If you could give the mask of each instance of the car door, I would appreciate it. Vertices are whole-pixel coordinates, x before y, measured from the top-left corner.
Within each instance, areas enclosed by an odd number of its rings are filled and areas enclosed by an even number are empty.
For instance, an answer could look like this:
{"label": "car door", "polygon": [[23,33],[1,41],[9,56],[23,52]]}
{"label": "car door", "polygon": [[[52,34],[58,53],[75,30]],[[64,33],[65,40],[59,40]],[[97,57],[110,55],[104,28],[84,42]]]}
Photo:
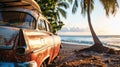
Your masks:
{"label": "car door", "polygon": [[60,37],[58,35],[51,33],[49,33],[53,30],[52,29],[48,21],[47,20],[45,24],[46,24],[47,31],[49,32],[48,34],[52,37],[54,45],[54,49],[52,57],[53,57],[53,60],[58,54],[60,49],[61,41]]}
{"label": "car door", "polygon": [[54,36],[50,31],[50,29],[46,20],[44,19],[39,19],[38,24],[38,28],[39,32],[45,34],[45,36],[44,34],[41,38],[40,36],[41,41],[43,44],[43,45],[42,49],[47,50],[48,50],[49,54],[48,52],[50,59],[51,60],[52,60],[54,56],[55,49]]}
{"label": "car door", "polygon": [[30,29],[24,30],[24,33],[27,44],[29,44],[30,48],[29,48],[31,52],[32,50],[31,59],[31,60],[35,60],[37,62],[38,66],[44,61],[45,61],[48,57],[50,62],[53,58],[55,48],[54,50],[54,42],[52,33],[48,32],[50,31],[48,30],[46,25],[47,25],[44,19],[38,19],[38,21],[36,25],[36,29],[34,30],[28,30]]}

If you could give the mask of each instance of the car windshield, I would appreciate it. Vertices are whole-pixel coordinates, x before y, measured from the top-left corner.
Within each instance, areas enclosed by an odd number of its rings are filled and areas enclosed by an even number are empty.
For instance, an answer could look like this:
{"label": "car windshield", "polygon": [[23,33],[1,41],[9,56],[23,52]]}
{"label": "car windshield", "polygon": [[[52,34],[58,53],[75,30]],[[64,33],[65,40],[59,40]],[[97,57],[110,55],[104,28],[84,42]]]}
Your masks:
{"label": "car windshield", "polygon": [[11,11],[0,11],[0,26],[9,26],[21,28],[35,28],[35,20],[32,16],[28,14],[23,12]]}

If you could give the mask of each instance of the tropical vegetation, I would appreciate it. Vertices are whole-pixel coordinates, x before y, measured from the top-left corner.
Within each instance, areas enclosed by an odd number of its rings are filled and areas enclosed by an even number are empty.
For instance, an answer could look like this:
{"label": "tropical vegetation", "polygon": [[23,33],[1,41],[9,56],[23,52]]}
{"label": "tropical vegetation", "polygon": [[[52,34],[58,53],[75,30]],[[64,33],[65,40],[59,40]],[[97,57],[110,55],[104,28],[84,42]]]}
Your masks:
{"label": "tropical vegetation", "polygon": [[[69,4],[72,5],[72,12],[73,14],[76,13],[77,10],[80,5],[81,9],[81,13],[84,17],[85,16],[87,15],[88,19],[88,22],[91,33],[93,38],[94,44],[94,45],[89,48],[98,52],[102,52],[106,51],[106,48],[103,48],[103,45],[97,36],[92,26],[91,22],[91,18],[90,14],[94,9],[94,0],[36,0],[40,6],[43,14],[44,14],[51,23],[51,24],[53,28],[53,33],[56,33],[56,31],[60,30],[64,24],[63,25],[63,21],[60,20],[60,15],[65,18],[67,17],[65,9],[69,8],[69,6],[67,2],[71,3]],[[115,15],[117,10],[118,6],[117,0],[99,0],[103,6],[107,16],[109,16],[109,14]]]}
{"label": "tropical vegetation", "polygon": [[[91,19],[90,12],[92,12],[94,8],[94,0],[68,0],[68,2],[72,3],[70,4],[74,3],[73,4],[72,12],[75,13],[76,12],[78,7],[79,7],[79,3],[80,3],[81,9],[81,14],[85,16],[87,13],[89,27],[93,38],[94,44],[94,45],[89,48],[85,49],[86,50],[91,50],[99,52],[106,52],[108,48],[103,46],[103,45],[97,36],[93,28],[91,23]],[[118,5],[117,0],[100,0],[100,1],[104,8],[107,16],[109,16],[109,14],[111,14],[115,15],[116,11],[117,11]]]}
{"label": "tropical vegetation", "polygon": [[56,31],[60,30],[64,24],[63,25],[63,21],[60,20],[60,16],[64,17],[65,19],[67,17],[67,13],[66,13],[65,9],[69,8],[69,6],[67,2],[61,0],[57,1],[59,0],[36,0],[39,5],[41,8],[42,13],[44,14],[46,18],[50,21],[50,23],[52,26],[53,27],[52,30],[53,33],[56,33]]}

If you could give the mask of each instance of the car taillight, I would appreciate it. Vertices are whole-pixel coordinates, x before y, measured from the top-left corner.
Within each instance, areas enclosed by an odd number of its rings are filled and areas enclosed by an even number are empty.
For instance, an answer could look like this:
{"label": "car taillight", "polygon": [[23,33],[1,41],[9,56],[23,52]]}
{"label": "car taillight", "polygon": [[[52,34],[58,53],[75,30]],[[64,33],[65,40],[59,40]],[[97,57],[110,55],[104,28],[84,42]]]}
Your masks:
{"label": "car taillight", "polygon": [[16,48],[16,54],[20,55],[24,55],[26,51],[26,43],[24,38],[24,34],[22,29],[20,29],[19,34],[18,40],[18,44]]}
{"label": "car taillight", "polygon": [[16,54],[20,55],[24,55],[25,53],[25,47],[17,47],[16,50]]}
{"label": "car taillight", "polygon": [[27,53],[26,48],[26,46],[17,46],[15,51],[16,55],[16,58],[17,62],[25,62],[30,61],[30,55],[31,54]]}

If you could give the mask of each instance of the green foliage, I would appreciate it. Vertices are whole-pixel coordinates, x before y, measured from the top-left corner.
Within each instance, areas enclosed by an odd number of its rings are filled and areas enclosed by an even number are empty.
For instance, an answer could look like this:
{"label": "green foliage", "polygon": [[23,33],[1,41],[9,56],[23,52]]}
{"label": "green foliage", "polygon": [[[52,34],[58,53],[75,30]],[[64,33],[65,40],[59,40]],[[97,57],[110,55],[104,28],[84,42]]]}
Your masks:
{"label": "green foliage", "polygon": [[58,8],[58,10],[61,14],[61,15],[65,17],[63,18],[67,18],[66,11],[62,10],[64,9]]}
{"label": "green foliage", "polygon": [[70,6],[69,5],[67,2],[61,2],[57,4],[58,7],[62,7],[66,9]]}
{"label": "green foliage", "polygon": [[[79,1],[75,1],[74,3],[72,12],[75,13],[77,10],[79,2],[80,2],[81,12],[82,15],[85,16],[87,12],[88,3],[87,5],[88,1],[89,0],[80,0],[82,1],[77,2]],[[91,0],[90,7],[90,9],[91,13],[94,8],[94,2],[95,1]],[[74,7],[74,5],[75,5],[75,6]]]}
{"label": "green foliage", "polygon": [[[94,31],[94,30],[91,23],[91,20],[90,11],[91,13],[94,8],[94,0],[81,0],[77,1],[79,0],[74,0],[73,5],[73,7],[72,12],[75,13],[76,12],[78,7],[78,3],[80,2],[81,9],[81,13],[85,16],[85,14],[87,14],[89,27],[93,38],[94,43],[93,47],[94,46],[96,47],[94,49],[98,48],[98,49],[94,51],[99,51],[99,47],[102,46],[103,46],[101,42]],[[111,12],[111,14],[115,14],[118,6],[117,0],[100,0],[100,1],[104,7],[104,8],[106,12],[107,17]],[[111,49],[111,50],[108,51],[108,53],[114,53],[115,51]],[[100,50],[103,51],[105,50]]]}
{"label": "green foliage", "polygon": [[53,29],[52,30],[52,31],[55,35],[57,30],[61,30],[62,26],[64,25],[62,21],[59,21],[58,24],[56,22],[52,23],[51,22],[52,28],[55,28]]}
{"label": "green foliage", "polygon": [[[42,14],[48,19],[48,21],[50,21],[50,24],[51,24],[53,30],[52,31],[53,31],[53,33],[56,33],[56,31],[60,30],[62,27],[64,25],[63,22],[60,20],[60,14],[61,14],[61,16],[62,16],[65,18],[67,17],[66,12],[64,9],[67,9],[69,6],[68,3],[63,0],[59,0],[59,1],[58,0],[36,0],[40,7],[41,7]],[[63,9],[63,8],[65,8]]]}
{"label": "green foliage", "polygon": [[[105,10],[107,16],[109,16],[109,14],[111,14],[115,15],[118,7],[119,7],[117,0],[99,0],[103,6]],[[80,3],[81,10],[81,14],[85,16],[86,15],[88,4],[87,6],[88,0],[68,0],[69,3],[72,4],[73,4],[72,9],[73,14],[76,13],[78,6],[79,8],[78,4]],[[90,11],[91,13],[94,8],[94,0],[89,0],[91,1],[90,4]],[[71,3],[71,2],[72,2],[73,3]]]}
{"label": "green foliage", "polygon": [[78,0],[75,0],[73,5],[72,12],[73,14],[76,13],[78,6]]}

